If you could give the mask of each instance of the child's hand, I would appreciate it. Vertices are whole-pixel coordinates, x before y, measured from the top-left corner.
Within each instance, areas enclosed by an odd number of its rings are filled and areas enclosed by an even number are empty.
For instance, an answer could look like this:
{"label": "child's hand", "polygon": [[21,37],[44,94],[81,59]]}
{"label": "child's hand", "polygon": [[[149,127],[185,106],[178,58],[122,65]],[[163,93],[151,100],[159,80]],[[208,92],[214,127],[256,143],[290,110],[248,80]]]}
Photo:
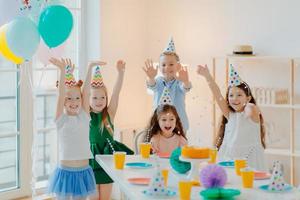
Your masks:
{"label": "child's hand", "polygon": [[90,61],[88,66],[91,67],[98,66],[102,66],[108,64],[104,61]]}
{"label": "child's hand", "polygon": [[247,116],[251,116],[252,114],[258,112],[256,113],[260,113],[259,108],[254,104],[249,102],[245,104],[245,106],[244,110]]}
{"label": "child's hand", "polygon": [[145,67],[143,67],[144,72],[145,72],[149,79],[154,79],[156,77],[158,70],[158,68],[154,68],[152,60],[150,60],[148,59],[145,63]]}
{"label": "child's hand", "polygon": [[205,63],[205,66],[199,65],[197,67],[197,72],[200,76],[201,75],[205,77],[208,77],[209,75],[209,71],[207,66]]}
{"label": "child's hand", "polygon": [[245,114],[247,117],[251,117],[255,122],[259,122],[260,118],[259,120],[259,116],[261,112],[260,110],[255,104],[251,103],[247,102],[249,103],[246,103],[244,110]]}
{"label": "child's hand", "polygon": [[54,58],[52,58],[48,61],[51,61],[49,62],[56,66],[62,71],[63,69],[64,71],[66,66],[70,66],[71,68],[71,72],[73,72],[75,67],[74,64],[73,65],[71,59],[61,59],[61,60]]}
{"label": "child's hand", "polygon": [[123,60],[119,60],[118,59],[117,64],[116,66],[119,73],[122,72],[126,71],[125,70],[126,61],[125,63]]}
{"label": "child's hand", "polygon": [[188,74],[187,67],[184,67],[179,64],[178,63],[179,67],[178,76],[175,78],[180,81],[181,81],[186,84],[190,83],[189,82],[189,78]]}

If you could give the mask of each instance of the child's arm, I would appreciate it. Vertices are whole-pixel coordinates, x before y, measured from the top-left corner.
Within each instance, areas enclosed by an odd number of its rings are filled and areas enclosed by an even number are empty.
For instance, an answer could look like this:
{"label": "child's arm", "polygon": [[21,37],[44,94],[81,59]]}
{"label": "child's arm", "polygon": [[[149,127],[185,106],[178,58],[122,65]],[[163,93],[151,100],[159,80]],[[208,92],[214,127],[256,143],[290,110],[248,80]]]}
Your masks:
{"label": "child's arm", "polygon": [[189,80],[188,72],[186,67],[180,66],[182,65],[178,63],[178,69],[179,67],[178,76],[175,78],[180,81],[181,81],[185,90],[188,91],[190,90],[192,86],[190,81]]}
{"label": "child's arm", "polygon": [[57,102],[56,115],[55,119],[57,120],[62,114],[64,109],[65,93],[65,66],[70,65],[72,68],[70,59],[61,59],[61,60],[54,58],[52,58],[48,61],[54,65],[58,67],[60,70],[60,76],[58,86],[58,90],[59,90]]}
{"label": "child's arm", "polygon": [[149,60],[149,59],[145,61],[145,67],[143,67],[143,69],[147,76],[147,85],[151,87],[155,85],[156,83],[155,78],[157,74],[158,70],[158,68],[154,68],[152,60]]}
{"label": "child's arm", "polygon": [[88,69],[84,83],[82,92],[83,100],[83,108],[86,113],[89,113],[90,109],[89,100],[90,92],[91,78],[92,72],[92,68],[95,66],[102,66],[106,64],[106,62],[98,61],[93,61],[88,64]]}
{"label": "child's arm", "polygon": [[125,68],[126,63],[122,60],[118,60],[117,64],[118,76],[117,80],[114,86],[110,102],[108,106],[108,112],[111,119],[113,121],[118,107],[119,97],[119,96],[123,83]]}
{"label": "child's arm", "polygon": [[197,72],[200,76],[201,75],[206,78],[208,84],[213,94],[216,99],[218,105],[222,112],[224,116],[228,119],[229,115],[229,110],[230,112],[228,105],[226,101],[222,95],[220,90],[218,86],[210,74],[208,69],[207,65],[204,66],[198,65]]}
{"label": "child's arm", "polygon": [[245,112],[246,116],[252,119],[255,123],[259,123],[260,121],[260,111],[259,109],[255,104],[251,103],[247,103],[244,110],[245,110]]}

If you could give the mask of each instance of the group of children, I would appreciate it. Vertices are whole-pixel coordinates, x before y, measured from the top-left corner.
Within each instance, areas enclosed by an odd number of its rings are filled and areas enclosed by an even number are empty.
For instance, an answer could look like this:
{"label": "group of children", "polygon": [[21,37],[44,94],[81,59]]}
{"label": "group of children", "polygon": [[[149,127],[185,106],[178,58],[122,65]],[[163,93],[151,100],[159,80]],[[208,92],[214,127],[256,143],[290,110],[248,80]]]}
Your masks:
{"label": "group of children", "polygon": [[[95,160],[95,155],[115,151],[106,151],[112,147],[113,141],[114,119],[118,106],[120,92],[122,87],[125,69],[125,62],[120,59],[117,63],[118,76],[109,102],[106,88],[103,82],[99,67],[107,64],[101,61],[91,62],[88,66],[87,75],[84,83],[80,81],[76,82],[73,76],[74,66],[70,59],[60,59],[53,58],[49,61],[60,69],[60,76],[58,86],[59,90],[56,113],[56,124],[58,133],[59,149],[59,164],[49,182],[49,193],[55,193],[58,199],[85,199],[90,195],[96,193],[97,199],[105,200],[110,199],[113,181]],[[154,67],[152,60],[147,60],[143,69],[147,77],[147,88],[154,92],[154,111],[148,126],[145,140],[151,142],[153,153],[170,153],[176,148],[187,144],[186,132],[189,127],[188,119],[185,109],[185,94],[192,88],[187,69],[181,65],[179,57],[176,53],[172,38],[167,47],[160,56],[159,68]],[[248,84],[242,81],[235,70],[231,67],[230,76],[230,81],[226,96],[222,96],[219,88],[210,74],[207,66],[198,65],[197,73],[205,78],[223,114],[223,119],[215,143],[219,151],[219,161],[247,157],[249,166],[259,170],[264,170],[263,151],[265,147],[265,138],[262,115],[255,102]],[[129,151],[126,146],[120,143],[119,150]],[[157,76],[158,68],[162,76]]]}

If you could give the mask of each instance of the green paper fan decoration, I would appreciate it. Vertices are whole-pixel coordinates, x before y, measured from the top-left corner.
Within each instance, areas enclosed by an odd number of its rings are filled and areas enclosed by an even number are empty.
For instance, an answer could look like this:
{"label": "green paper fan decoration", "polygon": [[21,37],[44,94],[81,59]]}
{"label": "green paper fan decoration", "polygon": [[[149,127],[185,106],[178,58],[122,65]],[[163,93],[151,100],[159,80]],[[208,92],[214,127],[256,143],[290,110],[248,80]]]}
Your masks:
{"label": "green paper fan decoration", "polygon": [[181,174],[183,174],[187,172],[191,169],[191,164],[190,162],[180,161],[179,158],[181,155],[181,148],[179,147],[175,149],[172,153],[170,159],[170,164],[173,169],[177,172]]}
{"label": "green paper fan decoration", "polygon": [[236,189],[232,189],[218,188],[213,188],[211,189],[207,189],[200,192],[200,195],[204,197],[206,199],[225,199],[229,200],[235,198],[233,197],[241,194],[240,190]]}

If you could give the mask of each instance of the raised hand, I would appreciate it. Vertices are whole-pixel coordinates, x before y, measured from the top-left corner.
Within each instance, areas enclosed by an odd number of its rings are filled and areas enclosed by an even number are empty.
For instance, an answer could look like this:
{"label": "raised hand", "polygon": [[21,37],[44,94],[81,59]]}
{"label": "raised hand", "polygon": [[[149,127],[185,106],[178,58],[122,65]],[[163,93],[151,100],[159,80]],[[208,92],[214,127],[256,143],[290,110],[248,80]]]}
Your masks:
{"label": "raised hand", "polygon": [[118,72],[124,72],[125,70],[125,68],[126,62],[125,62],[122,60],[118,60],[117,63],[116,67],[117,67]]}
{"label": "raised hand", "polygon": [[157,66],[156,69],[153,65],[153,64],[152,60],[147,59],[145,62],[145,67],[143,67],[143,69],[149,79],[154,79],[157,74],[158,70]]}
{"label": "raised hand", "polygon": [[75,67],[76,66],[72,63],[71,59],[60,59],[60,60],[56,58],[52,58],[48,61],[51,61],[49,62],[56,66],[61,70],[65,70],[65,66],[70,66],[71,68],[71,72],[73,72]]}
{"label": "raised hand", "polygon": [[178,75],[176,77],[177,80],[181,81],[186,84],[189,82],[189,78],[188,74],[187,67],[183,66],[185,67],[181,66],[182,65],[178,63],[179,66],[177,67],[179,68]]}
{"label": "raised hand", "polygon": [[203,66],[202,65],[198,65],[197,68],[197,74],[201,75],[205,77],[208,77],[209,75],[209,71],[207,65]]}

